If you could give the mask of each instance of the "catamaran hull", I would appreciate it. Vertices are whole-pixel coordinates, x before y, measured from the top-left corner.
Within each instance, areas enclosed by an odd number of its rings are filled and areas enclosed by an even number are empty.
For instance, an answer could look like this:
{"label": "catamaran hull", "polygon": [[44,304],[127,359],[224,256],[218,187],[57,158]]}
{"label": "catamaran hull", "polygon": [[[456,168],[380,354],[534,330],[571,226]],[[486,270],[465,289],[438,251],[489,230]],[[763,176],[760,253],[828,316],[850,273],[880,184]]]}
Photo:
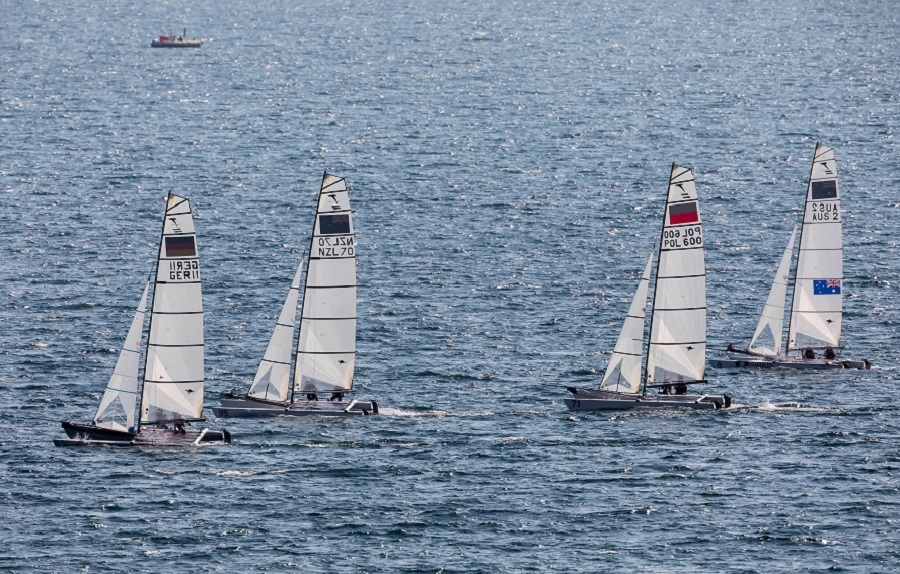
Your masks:
{"label": "catamaran hull", "polygon": [[712,396],[708,395],[647,395],[631,397],[627,396],[620,396],[599,390],[568,388],[575,397],[563,399],[570,411],[627,410],[638,408],[684,408],[698,410],[714,410],[731,407],[731,397],[727,395]]}
{"label": "catamaran hull", "polygon": [[774,368],[774,360],[759,358],[729,358],[727,359],[708,359],[709,366],[719,369],[754,368],[761,369]]}
{"label": "catamaran hull", "polygon": [[762,369],[776,368],[814,370],[841,369],[845,368],[858,369],[868,369],[871,365],[865,360],[836,360],[814,359],[794,359],[780,360],[756,358],[744,359],[711,359],[707,361],[711,367],[719,369],[732,369],[739,368]]}
{"label": "catamaran hull", "polygon": [[726,404],[730,404],[730,397],[723,395],[714,397],[704,396],[687,396],[679,397],[679,400],[657,399],[653,397],[649,397],[638,399],[615,399],[567,398],[563,400],[570,411],[626,410],[641,408],[663,408],[667,409],[682,408],[697,410],[715,410],[726,408]]}
{"label": "catamaran hull", "polygon": [[323,416],[336,417],[363,416],[373,414],[378,414],[378,403],[374,401],[353,401],[349,402],[329,401],[302,401],[296,402],[291,405],[267,403],[244,398],[223,398],[219,407],[212,407],[214,415],[221,418],[251,418],[285,416]]}
{"label": "catamaran hull", "polygon": [[75,446],[87,444],[105,445],[112,446],[130,446],[136,434],[124,431],[120,431],[65,421],[60,423],[68,438],[69,439],[54,439],[55,446]]}
{"label": "catamaran hull", "polygon": [[70,446],[116,446],[120,447],[135,446],[196,446],[210,444],[227,444],[231,442],[231,435],[226,429],[210,429],[177,431],[170,429],[157,429],[149,428],[141,429],[137,434],[68,422],[63,422],[62,426],[69,439],[55,439],[54,444],[59,447]]}

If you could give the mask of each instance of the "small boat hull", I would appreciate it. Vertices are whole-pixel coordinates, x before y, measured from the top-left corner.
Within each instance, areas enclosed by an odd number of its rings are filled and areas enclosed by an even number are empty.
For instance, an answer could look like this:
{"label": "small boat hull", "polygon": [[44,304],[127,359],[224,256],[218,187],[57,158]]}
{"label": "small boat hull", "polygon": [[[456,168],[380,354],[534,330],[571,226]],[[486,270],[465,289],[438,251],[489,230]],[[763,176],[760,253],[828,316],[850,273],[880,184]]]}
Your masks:
{"label": "small boat hull", "polygon": [[150,47],[155,48],[200,48],[202,45],[202,41],[198,40],[188,41],[179,41],[175,40],[169,41],[160,41],[158,38],[151,41]]}
{"label": "small boat hull", "polygon": [[570,411],[627,410],[638,408],[663,408],[667,409],[676,408],[683,408],[697,410],[716,410],[731,407],[731,397],[727,395],[664,395],[660,394],[630,395],[625,395],[590,389],[568,388],[574,396],[563,400]]}
{"label": "small boat hull", "polygon": [[749,357],[746,358],[708,359],[708,365],[713,368],[720,369],[750,368],[753,369],[769,369],[774,367],[775,360],[762,358],[754,357]]}
{"label": "small boat hull", "polygon": [[59,447],[74,446],[194,446],[210,444],[228,444],[232,441],[230,433],[224,429],[205,429],[199,430],[187,429],[180,431],[169,429],[143,428],[137,433],[129,433],[69,422],[63,422],[62,426],[69,439],[55,439],[54,444]]}
{"label": "small boat hull", "polygon": [[713,368],[720,369],[748,368],[753,369],[767,369],[776,368],[810,370],[821,370],[849,368],[862,370],[871,368],[871,364],[866,360],[844,360],[808,359],[794,358],[790,359],[740,358],[728,358],[726,359],[708,359],[708,365]]}
{"label": "small boat hull", "polygon": [[253,418],[283,416],[323,416],[336,417],[363,416],[373,414],[378,414],[378,403],[374,401],[364,401],[356,400],[348,402],[336,401],[296,401],[292,404],[264,402],[247,398],[222,398],[220,406],[211,408],[217,418]]}

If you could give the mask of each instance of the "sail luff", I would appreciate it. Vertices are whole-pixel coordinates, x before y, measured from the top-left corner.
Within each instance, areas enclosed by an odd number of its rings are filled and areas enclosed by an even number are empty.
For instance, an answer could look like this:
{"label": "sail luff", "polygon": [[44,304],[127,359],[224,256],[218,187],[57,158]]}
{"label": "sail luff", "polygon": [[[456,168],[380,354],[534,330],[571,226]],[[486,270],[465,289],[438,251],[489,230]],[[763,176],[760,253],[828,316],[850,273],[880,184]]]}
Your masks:
{"label": "sail luff", "polygon": [[643,340],[650,275],[653,261],[653,253],[651,252],[631,303],[613,352],[600,385],[600,389],[626,393],[639,393],[641,388],[641,370],[643,355]]}
{"label": "sail luff", "polygon": [[291,360],[293,352],[293,343],[300,285],[303,267],[303,261],[302,256],[293,279],[262,360],[260,361],[257,372],[248,392],[248,396],[265,400],[278,401],[287,401],[289,397],[291,376]]}
{"label": "sail luff", "polygon": [[356,347],[356,282],[355,237],[349,199],[349,192],[344,179],[325,173],[321,186],[307,267],[294,372],[293,392],[312,394],[320,392],[344,392],[352,389]]}
{"label": "sail luff", "polygon": [[93,418],[94,425],[98,427],[127,432],[134,432],[135,414],[138,392],[141,339],[146,310],[146,305],[149,289],[149,281],[144,289],[114,369],[97,410]]}
{"label": "sail luff", "polygon": [[705,268],[701,217],[694,178],[691,169],[673,165],[667,195],[667,200],[657,270],[645,377],[648,383],[658,383],[703,380],[705,368],[706,322]]}
{"label": "sail luff", "polygon": [[842,314],[842,237],[839,188],[835,156],[832,148],[817,144],[808,182],[803,221],[795,273],[794,288],[786,349],[790,351],[804,348],[838,346],[840,342]]}
{"label": "sail luff", "polygon": [[200,264],[196,233],[189,200],[170,193],[168,199],[158,257],[141,401],[140,424],[166,422],[180,419],[193,420],[202,419],[204,375],[204,340]]}
{"label": "sail luff", "polygon": [[795,226],[778,265],[769,293],[758,324],[748,347],[750,352],[765,356],[777,356],[781,349],[785,312],[785,302],[790,271],[790,266],[797,229]]}

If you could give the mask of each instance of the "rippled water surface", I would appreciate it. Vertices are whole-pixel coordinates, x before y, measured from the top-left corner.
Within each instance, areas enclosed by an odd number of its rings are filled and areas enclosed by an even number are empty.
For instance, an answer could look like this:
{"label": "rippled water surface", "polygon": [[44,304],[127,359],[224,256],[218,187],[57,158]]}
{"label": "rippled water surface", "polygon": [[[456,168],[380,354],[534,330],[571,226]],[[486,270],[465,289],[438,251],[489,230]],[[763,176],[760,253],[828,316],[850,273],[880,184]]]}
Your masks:
{"label": "rippled water surface", "polygon": [[[887,572],[900,570],[900,437],[897,432],[898,147],[894,137],[900,90],[899,12],[893,2],[645,2],[218,2],[30,2],[4,2],[0,22],[0,238],[0,570],[15,572]],[[164,196],[170,189],[190,197],[198,214],[206,315],[208,402],[251,379],[310,229],[315,195],[325,169],[348,178],[356,213],[360,289],[357,389],[382,404],[382,416],[345,420],[226,421],[237,441],[231,447],[172,450],[55,449],[59,419],[89,418],[101,394],[155,255]],[[747,343],[790,230],[799,217],[816,140],[836,148],[843,196],[845,256],[844,353],[873,360],[874,370],[830,373],[708,373],[714,391],[733,394],[737,406],[726,412],[568,413],[561,385],[594,384],[602,373],[647,254],[656,242],[670,163],[694,167],[706,222],[710,347]],[[183,26],[208,41],[200,50],[150,50],[151,37]]]}

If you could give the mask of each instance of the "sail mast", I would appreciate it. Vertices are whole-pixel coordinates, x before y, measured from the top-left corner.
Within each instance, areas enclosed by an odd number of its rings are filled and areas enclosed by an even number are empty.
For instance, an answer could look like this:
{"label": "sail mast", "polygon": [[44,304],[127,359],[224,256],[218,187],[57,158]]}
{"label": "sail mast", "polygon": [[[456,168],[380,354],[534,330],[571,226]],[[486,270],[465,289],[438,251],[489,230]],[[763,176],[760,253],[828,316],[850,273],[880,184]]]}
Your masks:
{"label": "sail mast", "polygon": [[643,383],[641,389],[642,394],[646,392],[647,384],[649,377],[649,347],[652,340],[654,322],[653,317],[656,307],[656,301],[659,282],[659,269],[662,257],[662,248],[665,231],[668,206],[669,188],[671,185],[675,170],[675,163],[673,162],[671,167],[669,184],[666,189],[666,201],[664,205],[664,215],[662,219],[662,225],[655,269],[654,278],[654,293],[650,311],[651,319],[648,334],[648,338],[647,351],[644,358],[644,372]]}
{"label": "sail mast", "polygon": [[[149,334],[152,327],[154,315],[152,311],[154,308],[157,290],[156,288],[158,280],[158,270],[163,248],[163,240],[165,233],[165,220],[169,202],[173,194],[168,192],[166,202],[166,209],[164,213],[160,234],[159,244],[155,267],[152,275],[153,279],[153,294],[151,298],[150,309],[151,310],[148,328],[148,339],[147,343],[149,348]],[[145,352],[144,359],[144,365],[142,375],[140,381],[139,397],[136,424],[136,433],[140,431],[143,408],[143,389],[146,378],[148,356],[150,352]]]}
{"label": "sail mast", "polygon": [[[799,251],[803,245],[803,236],[805,228],[805,216],[809,201],[809,196],[807,192],[801,219],[798,253],[798,257],[793,266],[794,276],[792,287],[791,311],[788,326],[788,335],[785,339],[785,356],[788,356],[790,348],[791,339],[790,335],[793,329],[794,319],[795,300],[797,293],[797,287],[799,262],[800,256]],[[815,164],[815,160],[820,143],[816,142],[813,161],[810,168],[810,172],[807,180],[809,185]]]}
{"label": "sail mast", "polygon": [[[296,389],[299,383],[296,379],[297,367],[297,362],[299,359],[299,347],[304,314],[304,307],[306,303],[306,283],[308,282],[310,261],[312,256],[315,235],[315,231],[319,208],[318,209],[319,198],[321,194],[321,185],[320,191],[317,197],[312,229],[310,233],[310,240],[309,249],[307,253],[303,284],[304,290],[304,295],[300,305],[300,328],[296,328],[296,343],[294,347],[293,359],[294,375],[292,378],[291,387],[290,402],[293,403]],[[327,176],[327,170],[323,170],[322,186]]]}

